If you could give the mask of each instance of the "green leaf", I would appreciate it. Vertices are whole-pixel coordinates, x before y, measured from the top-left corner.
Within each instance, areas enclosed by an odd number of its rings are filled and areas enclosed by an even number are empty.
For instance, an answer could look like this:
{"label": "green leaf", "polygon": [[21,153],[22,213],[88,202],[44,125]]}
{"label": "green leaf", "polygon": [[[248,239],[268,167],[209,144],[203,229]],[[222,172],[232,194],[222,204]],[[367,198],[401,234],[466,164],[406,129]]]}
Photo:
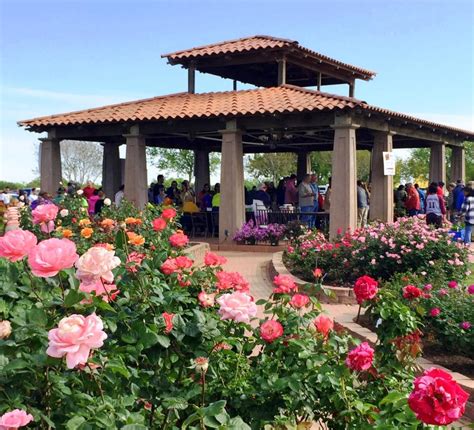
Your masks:
{"label": "green leaf", "polygon": [[64,306],[69,307],[71,307],[85,298],[85,295],[77,290],[71,289],[65,298],[64,302]]}
{"label": "green leaf", "polygon": [[33,308],[28,312],[28,316],[30,323],[42,327],[46,326],[48,318],[44,310],[39,308]]}
{"label": "green leaf", "polygon": [[187,408],[188,407],[188,403],[185,398],[177,397],[168,397],[163,400],[163,407],[167,409],[174,409],[183,410]]}
{"label": "green leaf", "polygon": [[66,429],[71,430],[76,430],[80,425],[86,421],[84,417],[80,416],[75,416],[66,422]]}
{"label": "green leaf", "polygon": [[406,398],[406,394],[398,392],[399,391],[393,391],[386,396],[380,401],[380,405],[383,405],[389,403],[394,403],[402,399],[404,399]]}
{"label": "green leaf", "polygon": [[28,367],[29,363],[26,361],[22,359],[15,359],[11,361],[10,362],[10,363],[5,366],[3,370],[6,372],[8,371],[15,370],[23,369]]}
{"label": "green leaf", "polygon": [[123,230],[119,230],[116,235],[115,240],[115,246],[118,250],[119,249],[123,250],[126,243],[127,237],[126,239],[125,233]]}
{"label": "green leaf", "polygon": [[159,342],[158,335],[152,331],[150,330],[146,330],[145,332],[141,333],[140,339],[140,343],[142,344],[144,349],[148,348],[154,345]]}
{"label": "green leaf", "polygon": [[203,407],[203,412],[205,416],[215,416],[225,411],[226,400],[221,400],[216,402],[215,402],[204,408]]}
{"label": "green leaf", "polygon": [[122,427],[121,430],[147,430],[148,428],[148,427],[142,424],[129,424]]}
{"label": "green leaf", "polygon": [[171,343],[169,338],[163,335],[155,335],[157,336],[157,340],[159,344],[165,348],[167,348],[170,346],[170,342]]}
{"label": "green leaf", "polygon": [[228,424],[228,430],[251,430],[251,427],[244,422],[240,416],[238,416],[231,419],[230,420]]}

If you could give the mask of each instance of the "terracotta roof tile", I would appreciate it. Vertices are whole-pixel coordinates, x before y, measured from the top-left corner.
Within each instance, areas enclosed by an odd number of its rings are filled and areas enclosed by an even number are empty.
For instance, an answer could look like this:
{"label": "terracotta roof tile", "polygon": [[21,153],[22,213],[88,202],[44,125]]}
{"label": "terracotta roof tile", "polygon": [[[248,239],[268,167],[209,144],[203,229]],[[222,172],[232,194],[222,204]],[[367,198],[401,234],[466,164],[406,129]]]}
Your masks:
{"label": "terracotta roof tile", "polygon": [[174,62],[180,63],[180,60],[191,59],[216,55],[247,52],[261,50],[266,50],[278,48],[292,48],[306,55],[310,55],[318,59],[335,66],[340,67],[365,75],[369,78],[375,76],[375,72],[345,63],[299,45],[297,41],[269,36],[263,35],[258,35],[238,39],[225,41],[174,52],[161,55]]}
{"label": "terracotta roof tile", "polygon": [[461,133],[474,138],[474,132],[451,127],[370,105],[363,101],[353,98],[325,93],[289,85],[279,87],[223,92],[215,92],[195,94],[180,93],[106,106],[85,110],[24,120],[19,122],[20,126],[40,130],[56,126],[103,123],[132,122],[152,120],[157,121],[164,120],[242,116],[260,114],[267,114],[313,111],[328,111],[358,108],[367,111],[384,115],[420,125]]}

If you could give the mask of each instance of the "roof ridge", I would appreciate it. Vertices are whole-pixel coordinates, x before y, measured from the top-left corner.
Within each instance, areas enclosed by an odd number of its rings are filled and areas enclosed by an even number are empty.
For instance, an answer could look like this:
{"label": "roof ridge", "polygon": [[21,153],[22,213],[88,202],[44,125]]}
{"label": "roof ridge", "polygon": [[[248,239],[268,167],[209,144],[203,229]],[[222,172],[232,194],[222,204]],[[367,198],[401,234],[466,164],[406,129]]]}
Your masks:
{"label": "roof ridge", "polygon": [[76,114],[83,113],[91,111],[96,111],[102,109],[125,106],[131,104],[147,102],[158,99],[168,97],[179,96],[188,93],[184,92],[180,92],[178,93],[173,93],[165,95],[156,96],[142,99],[133,100],[125,102],[105,105],[86,109],[81,109],[73,111],[65,112],[57,114],[35,117],[34,118],[17,121],[17,124],[20,125],[25,122],[28,122],[37,120],[41,120],[58,117],[66,115]]}
{"label": "roof ridge", "polygon": [[309,88],[301,87],[290,84],[285,84],[281,86],[291,89],[306,93],[325,96],[325,97],[329,97],[340,100],[347,101],[359,104],[367,103],[364,101],[356,98],[335,94],[329,93],[311,89]]}
{"label": "roof ridge", "polygon": [[188,51],[203,49],[216,46],[252,39],[258,38],[271,40],[284,42],[286,43],[299,45],[297,41],[289,39],[281,38],[265,35],[252,35],[254,36],[249,36],[217,42],[212,43],[193,47],[167,53],[161,55],[161,58],[165,58],[174,55],[178,55]]}

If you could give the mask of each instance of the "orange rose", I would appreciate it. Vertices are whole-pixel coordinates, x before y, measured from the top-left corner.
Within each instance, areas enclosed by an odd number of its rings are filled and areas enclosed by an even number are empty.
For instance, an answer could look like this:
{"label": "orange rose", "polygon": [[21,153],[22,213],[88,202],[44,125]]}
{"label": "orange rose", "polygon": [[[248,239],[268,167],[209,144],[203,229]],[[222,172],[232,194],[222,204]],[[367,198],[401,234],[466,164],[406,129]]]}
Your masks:
{"label": "orange rose", "polygon": [[127,232],[128,240],[129,238],[128,243],[138,246],[143,245],[145,242],[145,240],[142,236],[132,232]]}
{"label": "orange rose", "polygon": [[115,223],[114,220],[107,218],[103,220],[102,220],[100,224],[102,228],[109,228],[113,227]]}
{"label": "orange rose", "polygon": [[68,229],[63,229],[61,232],[63,237],[65,238],[69,238],[73,236],[73,234],[72,230]]}
{"label": "orange rose", "polygon": [[81,227],[85,227],[91,225],[91,223],[90,219],[86,218],[79,220],[79,226]]}
{"label": "orange rose", "polygon": [[88,227],[86,227],[81,230],[81,235],[82,237],[87,239],[91,237],[93,233],[93,229]]}

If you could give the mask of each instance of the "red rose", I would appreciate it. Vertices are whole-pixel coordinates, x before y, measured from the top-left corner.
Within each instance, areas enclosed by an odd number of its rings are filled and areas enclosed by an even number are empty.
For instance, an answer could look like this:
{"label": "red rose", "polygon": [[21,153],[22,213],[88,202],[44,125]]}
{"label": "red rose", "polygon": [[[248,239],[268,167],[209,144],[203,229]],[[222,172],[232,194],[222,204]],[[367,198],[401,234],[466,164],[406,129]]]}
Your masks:
{"label": "red rose", "polygon": [[353,370],[360,371],[368,370],[372,365],[374,354],[374,350],[367,342],[363,342],[358,346],[354,349],[350,351],[347,357],[345,362],[348,367]]}
{"label": "red rose", "polygon": [[291,298],[290,302],[289,302],[291,306],[298,309],[307,306],[310,300],[308,296],[304,294],[301,294],[297,293]]}
{"label": "red rose", "polygon": [[458,284],[457,283],[456,281],[451,281],[448,283],[448,287],[452,289],[456,289]]}
{"label": "red rose", "polygon": [[178,271],[178,267],[176,263],[176,259],[170,258],[168,258],[161,266],[161,270],[164,274],[169,275],[177,271]]}
{"label": "red rose", "polygon": [[250,288],[249,282],[243,278],[241,274],[237,272],[229,272],[221,271],[216,273],[217,281],[217,285],[216,285],[219,290],[233,290],[243,292],[248,292]]}
{"label": "red rose", "polygon": [[170,220],[177,216],[176,215],[176,210],[172,208],[166,208],[168,209],[164,209],[161,215],[165,220]]}
{"label": "red rose", "polygon": [[323,274],[323,270],[319,268],[315,268],[313,271],[313,276],[318,279],[319,278],[321,278]]}
{"label": "red rose", "polygon": [[441,311],[439,308],[432,308],[429,313],[431,317],[436,317],[440,315]]}
{"label": "red rose", "polygon": [[419,297],[423,294],[422,290],[421,290],[415,286],[411,285],[406,285],[408,286],[403,287],[403,297],[410,300],[415,299]]}
{"label": "red rose", "polygon": [[260,333],[261,337],[265,342],[270,343],[277,339],[283,335],[283,327],[278,321],[272,320],[268,320],[260,326]]}
{"label": "red rose", "polygon": [[297,291],[297,286],[290,275],[277,275],[276,277],[275,275],[273,282],[276,287],[273,291],[274,294],[288,294],[292,291]]}
{"label": "red rose", "polygon": [[205,255],[204,261],[205,265],[210,266],[220,266],[226,263],[227,259],[212,252],[207,252]]}
{"label": "red rose", "polygon": [[168,334],[172,331],[173,327],[173,321],[172,321],[175,314],[171,313],[164,312],[162,315],[163,318],[165,323],[165,328],[164,332],[167,334]]}
{"label": "red rose", "polygon": [[408,399],[409,406],[416,415],[417,419],[421,420],[424,424],[439,425],[447,425],[459,419],[463,414],[465,410],[465,406],[469,396],[453,379],[448,373],[440,369],[432,368],[425,371],[422,376],[418,377],[414,380],[414,388]]}
{"label": "red rose", "polygon": [[358,304],[362,304],[364,301],[373,299],[376,295],[378,291],[378,282],[374,279],[369,276],[360,276],[356,281],[354,285],[354,293],[356,297]]}
{"label": "red rose", "polygon": [[166,220],[162,218],[157,218],[153,220],[153,229],[156,231],[161,231],[165,229],[167,225]]}
{"label": "red rose", "polygon": [[189,239],[185,234],[181,233],[174,233],[174,234],[170,236],[169,240],[170,244],[174,247],[179,247],[179,248],[183,247],[187,245],[189,241]]}

